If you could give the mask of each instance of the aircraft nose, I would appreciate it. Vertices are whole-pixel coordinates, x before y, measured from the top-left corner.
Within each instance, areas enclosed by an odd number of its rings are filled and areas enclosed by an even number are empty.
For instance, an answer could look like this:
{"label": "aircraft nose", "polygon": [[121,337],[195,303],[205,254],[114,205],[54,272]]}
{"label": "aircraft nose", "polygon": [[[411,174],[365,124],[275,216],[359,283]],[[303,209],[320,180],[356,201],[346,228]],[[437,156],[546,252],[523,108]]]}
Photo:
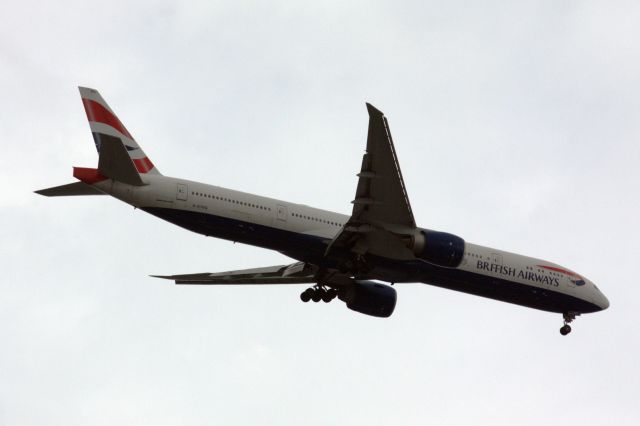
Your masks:
{"label": "aircraft nose", "polygon": [[595,296],[596,296],[594,301],[601,309],[602,310],[606,310],[610,305],[609,301],[607,298],[593,282],[589,281],[590,283],[593,287],[595,291]]}
{"label": "aircraft nose", "polygon": [[600,299],[598,304],[601,308],[603,310],[608,309],[610,305],[609,301],[605,295],[600,292]]}

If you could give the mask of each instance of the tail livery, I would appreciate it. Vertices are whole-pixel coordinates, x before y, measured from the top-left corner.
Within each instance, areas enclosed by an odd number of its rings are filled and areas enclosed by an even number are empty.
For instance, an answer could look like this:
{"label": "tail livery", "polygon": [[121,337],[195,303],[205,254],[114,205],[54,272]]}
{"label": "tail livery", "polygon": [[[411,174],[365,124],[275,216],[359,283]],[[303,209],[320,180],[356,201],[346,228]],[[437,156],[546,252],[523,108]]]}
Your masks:
{"label": "tail livery", "polygon": [[80,86],[79,90],[96,147],[100,154],[103,142],[116,138],[121,141],[133,162],[138,173],[146,173],[159,174],[159,172],[137,143],[133,137],[101,96],[97,90],[81,87]]}
{"label": "tail livery", "polygon": [[140,147],[131,134],[102,97],[97,90],[83,87],[79,87],[80,94],[96,148],[99,154],[98,169],[74,167],[74,175],[80,182],[65,185],[36,191],[36,193],[47,196],[88,195],[99,195],[104,193],[93,185],[104,180],[109,179],[131,185],[139,186],[144,184],[141,175],[148,174],[161,174],[158,170]]}

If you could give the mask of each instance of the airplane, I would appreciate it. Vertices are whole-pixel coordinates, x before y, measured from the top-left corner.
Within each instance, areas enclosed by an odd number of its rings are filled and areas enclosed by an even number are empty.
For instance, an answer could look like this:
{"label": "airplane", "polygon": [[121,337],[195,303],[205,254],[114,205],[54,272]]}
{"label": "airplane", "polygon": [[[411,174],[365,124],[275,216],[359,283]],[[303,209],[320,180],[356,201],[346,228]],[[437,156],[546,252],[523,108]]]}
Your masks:
{"label": "airplane", "polygon": [[292,264],[223,272],[174,275],[151,275],[186,285],[247,285],[304,284],[311,285],[300,294],[301,301],[329,302],[337,298],[353,311],[376,317],[390,317],[395,310],[397,295],[394,283],[423,283],[545,311],[563,314],[563,324],[559,332],[564,336],[571,332],[570,324],[578,315],[601,311],[609,308],[609,301],[593,282],[581,275],[555,263],[474,244],[454,234],[417,227],[386,118],[380,110],[367,103],[369,119],[367,140],[350,216],[343,214],[179,178],[163,176],[99,93],[92,88],[78,87],[99,157],[97,168],[74,167],[73,174],[77,182],[35,191],[44,196],[110,195],[152,215],[196,233],[277,251],[295,260]]}

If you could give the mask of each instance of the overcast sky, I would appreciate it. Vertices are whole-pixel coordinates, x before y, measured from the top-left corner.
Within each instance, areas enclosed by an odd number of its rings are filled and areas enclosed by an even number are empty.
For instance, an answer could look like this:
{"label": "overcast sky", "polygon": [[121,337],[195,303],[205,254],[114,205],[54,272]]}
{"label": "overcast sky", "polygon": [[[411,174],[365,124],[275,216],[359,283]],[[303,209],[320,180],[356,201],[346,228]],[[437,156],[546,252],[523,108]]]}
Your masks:
{"label": "overcast sky", "polygon": [[[637,277],[640,164],[640,5],[637,1],[487,2],[227,2],[79,1],[41,2],[8,0],[0,8],[0,180],[4,183],[0,206],[0,425],[151,424],[155,425],[326,424],[636,425],[640,420],[640,344]],[[76,86],[96,87],[163,173],[349,214],[366,139],[367,100],[387,115],[418,225],[459,234],[468,241],[558,262],[592,279],[611,300],[610,310],[577,318],[570,336],[560,337],[561,316],[420,284],[399,286],[396,313],[387,320],[352,313],[342,303],[302,304],[298,297],[304,286],[233,288],[183,287],[147,275],[230,270],[286,263],[291,260],[269,251],[192,234],[107,197],[44,198],[31,191],[72,181],[71,166],[96,167],[97,157]]]}

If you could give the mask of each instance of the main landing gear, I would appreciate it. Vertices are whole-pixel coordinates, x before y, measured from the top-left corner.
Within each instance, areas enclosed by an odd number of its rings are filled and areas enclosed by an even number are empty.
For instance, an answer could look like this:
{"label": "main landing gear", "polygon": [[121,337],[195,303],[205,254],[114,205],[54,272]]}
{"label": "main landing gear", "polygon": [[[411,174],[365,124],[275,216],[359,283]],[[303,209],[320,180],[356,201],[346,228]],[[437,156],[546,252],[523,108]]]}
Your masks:
{"label": "main landing gear", "polygon": [[571,326],[568,324],[571,323],[576,317],[576,316],[580,315],[579,313],[571,312],[567,312],[563,313],[564,324],[560,329],[560,334],[564,336],[570,333],[571,331]]}
{"label": "main landing gear", "polygon": [[305,303],[312,299],[314,303],[315,302],[319,302],[321,300],[328,304],[333,299],[338,295],[337,290],[321,285],[317,285],[307,289],[300,294],[300,299]]}

